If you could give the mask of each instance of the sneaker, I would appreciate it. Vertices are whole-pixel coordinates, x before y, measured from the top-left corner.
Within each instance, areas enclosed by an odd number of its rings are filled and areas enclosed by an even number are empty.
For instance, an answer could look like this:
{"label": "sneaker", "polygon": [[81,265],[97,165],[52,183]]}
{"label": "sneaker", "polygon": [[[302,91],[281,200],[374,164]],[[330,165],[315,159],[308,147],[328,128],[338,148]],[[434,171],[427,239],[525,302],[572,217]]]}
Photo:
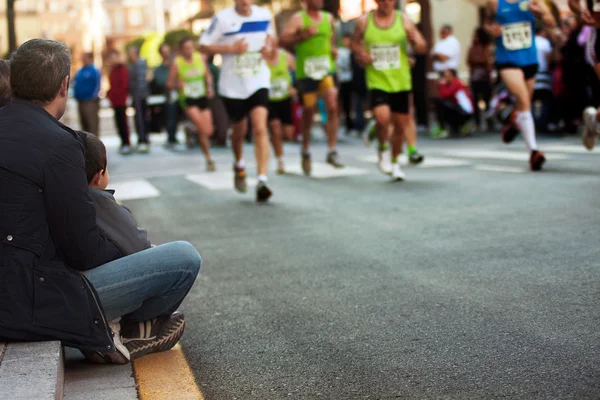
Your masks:
{"label": "sneaker", "polygon": [[390,152],[388,151],[378,151],[378,159],[377,166],[378,168],[383,174],[390,175],[392,171],[392,169],[390,157]]}
{"label": "sneaker", "polygon": [[366,147],[370,147],[372,143],[376,138],[377,134],[375,126],[376,124],[375,119],[371,119],[365,129],[366,132],[363,135],[363,137],[364,143]]}
{"label": "sneaker", "polygon": [[312,171],[312,167],[311,154],[306,152],[302,154],[302,169],[305,176],[310,176]]}
{"label": "sneaker", "polygon": [[284,175],[286,173],[285,170],[285,165],[283,160],[278,160],[277,163],[277,168],[276,173],[280,175]]}
{"label": "sneaker", "polygon": [[338,151],[330,151],[327,156],[326,161],[329,164],[336,168],[343,168],[344,166],[339,160],[339,156],[337,152]]}
{"label": "sneaker", "polygon": [[132,149],[129,145],[125,145],[120,147],[119,152],[122,155],[127,155],[132,154],[133,150]]}
{"label": "sneaker", "polygon": [[176,148],[177,144],[177,142],[167,142],[162,146],[167,150],[172,150]]}
{"label": "sneaker", "polygon": [[519,133],[520,131],[515,122],[516,116],[516,112],[512,112],[508,117],[505,125],[501,133],[502,143],[509,144],[513,142]]}
{"label": "sneaker", "polygon": [[140,143],[137,148],[137,152],[144,154],[145,154],[149,153],[150,149],[149,144],[147,143]]}
{"label": "sneaker", "polygon": [[214,161],[212,160],[207,160],[206,165],[207,172],[215,172],[216,170],[216,165]]}
{"label": "sneaker", "polygon": [[404,181],[406,177],[406,176],[401,167],[399,163],[394,163],[396,164],[392,164],[392,170],[391,174],[393,181]]}
{"label": "sneaker", "polygon": [[244,167],[238,167],[234,165],[234,186],[237,191],[241,193],[245,193],[247,190],[246,176],[245,169]]}
{"label": "sneaker", "polygon": [[155,318],[151,320],[137,323],[124,324],[122,328],[122,338],[124,346],[129,350],[131,360],[134,360],[147,354],[165,351],[169,350],[175,346],[183,334],[185,326],[185,319],[183,314],[179,312],[175,312],[169,316]]}
{"label": "sneaker", "polygon": [[535,150],[531,152],[530,159],[530,167],[532,171],[539,171],[543,168],[542,167],[545,162],[546,161],[545,156],[541,151]]}
{"label": "sneaker", "polygon": [[97,351],[82,351],[83,354],[88,361],[95,364],[110,364],[123,365],[129,363],[131,359],[130,353],[124,345],[122,341],[121,334],[120,317],[108,323],[113,335],[113,340],[116,350],[112,352],[108,353]]}
{"label": "sneaker", "polygon": [[436,127],[432,129],[430,133],[430,137],[433,139],[445,139],[449,137],[449,133],[447,129],[441,128],[440,126],[436,126]]}
{"label": "sneaker", "polygon": [[262,203],[267,202],[270,197],[271,197],[273,193],[267,185],[267,183],[263,181],[259,181],[256,188],[256,201],[260,203]]}
{"label": "sneaker", "polygon": [[462,125],[459,130],[459,136],[461,137],[465,137],[470,136],[474,129],[474,123],[471,119]]}
{"label": "sneaker", "polygon": [[593,107],[588,107],[584,110],[583,117],[584,125],[584,129],[582,138],[585,148],[590,151],[594,148],[598,140],[598,130],[597,126],[596,117],[597,110]]}
{"label": "sneaker", "polygon": [[412,165],[417,165],[423,162],[424,160],[424,156],[417,151],[414,151],[409,157],[409,163]]}

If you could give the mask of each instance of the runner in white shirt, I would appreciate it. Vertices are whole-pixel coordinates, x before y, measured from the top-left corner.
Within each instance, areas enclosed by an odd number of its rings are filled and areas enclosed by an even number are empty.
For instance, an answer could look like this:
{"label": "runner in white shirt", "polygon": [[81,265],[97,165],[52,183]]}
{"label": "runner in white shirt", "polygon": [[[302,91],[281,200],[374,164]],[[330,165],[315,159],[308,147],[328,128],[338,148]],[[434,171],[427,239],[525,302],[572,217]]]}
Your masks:
{"label": "runner in white shirt", "polygon": [[236,190],[243,193],[247,190],[245,167],[243,156],[243,144],[247,131],[249,116],[251,121],[255,145],[255,151],[258,173],[258,184],[256,190],[257,202],[266,202],[272,194],[267,185],[267,174],[269,154],[269,141],[267,128],[268,104],[268,91],[270,87],[270,72],[264,58],[271,58],[277,50],[271,12],[264,8],[253,5],[251,0],[235,0],[235,6],[224,10],[214,16],[210,26],[200,39],[200,51],[210,54],[221,54],[223,61],[219,80],[218,91],[223,100],[232,124],[232,146],[235,158],[234,171],[234,182]]}

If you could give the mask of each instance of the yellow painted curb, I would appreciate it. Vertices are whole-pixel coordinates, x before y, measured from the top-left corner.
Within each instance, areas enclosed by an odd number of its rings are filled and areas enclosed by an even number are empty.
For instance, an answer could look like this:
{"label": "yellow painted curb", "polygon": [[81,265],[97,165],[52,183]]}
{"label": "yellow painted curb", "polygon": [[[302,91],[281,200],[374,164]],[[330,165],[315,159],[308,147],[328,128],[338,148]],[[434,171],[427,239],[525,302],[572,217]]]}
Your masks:
{"label": "yellow painted curb", "polygon": [[135,377],[138,387],[139,398],[142,400],[204,400],[204,397],[197,385],[193,374],[188,364],[179,344],[169,351],[147,355],[134,361],[133,366]]}

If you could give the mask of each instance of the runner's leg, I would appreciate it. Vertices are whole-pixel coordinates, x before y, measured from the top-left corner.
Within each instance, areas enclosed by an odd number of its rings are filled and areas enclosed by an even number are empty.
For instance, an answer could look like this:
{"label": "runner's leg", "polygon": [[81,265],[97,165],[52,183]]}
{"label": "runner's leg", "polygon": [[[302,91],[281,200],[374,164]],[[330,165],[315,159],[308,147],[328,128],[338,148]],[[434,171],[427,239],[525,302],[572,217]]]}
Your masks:
{"label": "runner's leg", "polygon": [[372,109],[379,143],[378,150],[378,167],[382,173],[386,174],[392,172],[384,159],[384,154],[388,147],[389,132],[391,125],[391,112],[389,104],[379,104]]}
{"label": "runner's leg", "polygon": [[209,109],[202,110],[195,106],[187,108],[185,111],[186,115],[194,125],[198,133],[198,137],[199,143],[207,161],[208,162],[212,161],[210,147],[210,142],[209,138],[213,135],[213,130],[212,115]]}
{"label": "runner's leg", "polygon": [[253,108],[250,112],[250,118],[251,120],[254,139],[255,154],[257,165],[257,169],[259,180],[262,176],[266,179],[268,168],[269,154],[270,148],[267,127],[267,121],[268,111],[266,107],[262,106],[258,106]]}

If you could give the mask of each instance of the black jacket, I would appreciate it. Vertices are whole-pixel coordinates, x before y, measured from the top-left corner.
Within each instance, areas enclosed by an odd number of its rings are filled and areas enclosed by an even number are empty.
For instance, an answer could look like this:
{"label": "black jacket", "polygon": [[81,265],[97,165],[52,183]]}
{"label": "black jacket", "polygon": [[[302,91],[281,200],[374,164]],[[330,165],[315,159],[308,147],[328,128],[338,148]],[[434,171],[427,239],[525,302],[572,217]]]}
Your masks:
{"label": "black jacket", "polygon": [[90,193],[92,199],[97,213],[97,221],[102,234],[115,245],[124,256],[130,255],[151,248],[151,244],[148,238],[147,231],[139,227],[133,215],[129,209],[117,203],[114,197],[114,191],[110,190],[103,190],[91,188]]}
{"label": "black jacket", "polygon": [[95,210],[88,192],[82,140],[75,132],[60,123],[37,104],[15,98],[12,103],[0,109],[0,340],[60,340],[71,347],[109,351],[115,348],[95,290],[80,271],[88,270],[120,257],[119,251],[101,235],[96,220]]}

